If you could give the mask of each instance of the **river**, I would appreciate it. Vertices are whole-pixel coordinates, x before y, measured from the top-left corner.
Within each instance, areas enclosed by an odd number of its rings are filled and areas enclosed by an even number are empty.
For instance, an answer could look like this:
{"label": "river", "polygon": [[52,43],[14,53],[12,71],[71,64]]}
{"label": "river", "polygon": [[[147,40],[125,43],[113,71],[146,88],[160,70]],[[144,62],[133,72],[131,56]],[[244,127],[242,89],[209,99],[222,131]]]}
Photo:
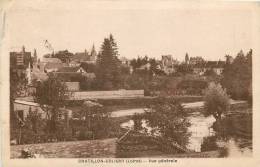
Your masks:
{"label": "river", "polygon": [[[216,119],[212,116],[206,117],[201,113],[197,112],[193,112],[188,115],[188,119],[191,125],[188,127],[188,131],[192,135],[190,135],[188,144],[185,147],[189,149],[196,152],[201,152],[201,146],[205,137],[210,137],[211,135],[214,139],[216,133],[213,129],[212,126]],[[224,157],[248,157],[252,156],[252,140],[240,138],[228,138],[230,139],[224,141],[217,138],[215,142],[218,147],[219,148],[223,148],[225,149],[225,153]],[[132,109],[128,111],[125,111],[125,110],[113,115],[115,117],[124,115],[123,112],[126,115],[132,115],[132,113],[143,113],[144,109],[140,108],[138,109]],[[133,128],[134,124],[133,120],[128,121],[121,124],[121,127],[126,129]],[[151,129],[151,128],[147,126],[147,125],[144,119],[142,122],[142,126],[147,129],[148,134]]]}

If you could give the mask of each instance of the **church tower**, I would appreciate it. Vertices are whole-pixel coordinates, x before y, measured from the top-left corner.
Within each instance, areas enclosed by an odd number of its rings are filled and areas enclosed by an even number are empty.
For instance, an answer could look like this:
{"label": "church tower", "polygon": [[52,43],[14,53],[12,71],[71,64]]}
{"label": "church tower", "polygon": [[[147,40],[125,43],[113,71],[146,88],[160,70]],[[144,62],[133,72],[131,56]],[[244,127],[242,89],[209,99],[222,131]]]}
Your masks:
{"label": "church tower", "polygon": [[188,53],[186,53],[185,58],[185,64],[188,64],[189,62],[189,58]]}
{"label": "church tower", "polygon": [[90,56],[91,61],[96,61],[97,57],[97,52],[96,52],[94,44],[93,45]]}
{"label": "church tower", "polygon": [[33,65],[36,64],[37,64],[37,59],[38,61],[36,49],[34,49],[33,58]]}

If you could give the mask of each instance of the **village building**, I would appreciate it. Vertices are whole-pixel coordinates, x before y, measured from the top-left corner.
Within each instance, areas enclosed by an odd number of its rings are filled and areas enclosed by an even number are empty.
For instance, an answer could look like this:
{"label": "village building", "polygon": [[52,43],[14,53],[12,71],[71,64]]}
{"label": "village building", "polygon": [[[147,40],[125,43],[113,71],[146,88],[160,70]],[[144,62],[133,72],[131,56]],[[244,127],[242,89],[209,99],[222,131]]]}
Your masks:
{"label": "village building", "polygon": [[71,62],[70,61],[68,65],[70,66],[68,67],[78,67],[82,64],[80,62],[73,60]]}
{"label": "village building", "polygon": [[63,68],[59,68],[59,70],[57,70],[57,73],[88,73],[81,67],[61,67]]}
{"label": "village building", "polygon": [[130,60],[125,57],[120,57],[119,59],[122,65],[130,66]]}
{"label": "village building", "polygon": [[32,67],[33,61],[31,56],[31,52],[27,52],[25,51],[25,47],[23,46],[21,51],[19,52],[10,52],[10,69],[12,70],[11,72],[15,73],[19,76],[23,75],[27,75],[26,72],[27,68],[30,66],[31,69]]}
{"label": "village building", "polygon": [[217,75],[221,75],[223,71],[224,67],[226,63],[227,62],[223,61],[219,60],[220,61],[207,61],[206,66],[207,69],[212,69]]}
{"label": "village building", "polygon": [[[30,52],[25,51],[25,47],[23,46],[21,51],[19,52],[10,52],[10,69],[12,70],[9,72],[20,77],[25,77],[27,84],[28,87],[31,88],[32,80],[33,80],[32,73],[34,66],[35,60],[37,63],[37,56],[35,48],[34,51],[34,56],[32,57]],[[25,91],[21,91],[23,95],[26,95],[30,92],[23,90]]]}
{"label": "village building", "polygon": [[188,59],[190,65],[202,64],[206,61],[201,57],[197,57],[199,56],[195,57],[190,57],[189,60]]}
{"label": "village building", "polygon": [[89,79],[91,80],[95,78],[96,77],[94,73],[92,72],[88,72],[81,67],[77,66],[79,67],[63,67],[58,70],[59,71],[54,72],[55,75],[63,81],[66,85],[69,91],[80,91],[80,84],[84,79]]}
{"label": "village building", "polygon": [[[20,121],[25,121],[28,116],[31,113],[29,112],[36,113],[43,119],[47,119],[47,115],[46,111],[43,110],[41,106],[37,103],[31,101],[27,101],[16,99],[14,102],[14,111],[17,117]],[[64,108],[60,108],[59,110],[61,111],[59,117],[61,119],[72,118],[72,111],[68,109]]]}
{"label": "village building", "polygon": [[62,74],[75,76],[80,74],[81,75],[88,78],[92,79],[95,78],[95,74],[92,72],[88,72],[81,67],[63,67],[59,69],[56,73],[57,74]]}
{"label": "village building", "polygon": [[38,64],[38,66],[41,72],[49,73],[50,72],[56,71],[63,66],[64,66],[64,65],[60,59],[56,58],[49,58],[43,57],[41,61]]}
{"label": "village building", "polygon": [[44,72],[46,73],[55,72],[64,67],[65,65],[66,67],[66,64],[60,63],[47,63],[44,68]]}
{"label": "village building", "polygon": [[62,63],[62,61],[58,58],[49,58],[43,57],[41,61],[41,63],[45,64],[50,63]]}
{"label": "village building", "polygon": [[199,65],[195,65],[193,68],[193,73],[200,75],[204,75],[205,71],[206,73],[207,68],[203,67],[205,66]]}
{"label": "village building", "polygon": [[210,70],[214,71],[215,74],[220,75],[222,74],[224,67],[224,65],[227,63],[224,61],[220,61],[221,60],[217,61],[205,61],[204,63],[200,63],[193,65],[193,72],[196,74],[200,75],[204,75],[206,71]]}
{"label": "village building", "polygon": [[172,55],[162,55],[161,62],[161,70],[165,72],[168,75],[175,72],[176,71],[175,68],[179,63],[176,59],[173,59]]}
{"label": "village building", "polygon": [[94,44],[91,50],[90,54],[88,53],[86,49],[85,50],[84,52],[79,52],[75,53],[75,54],[72,58],[72,60],[70,64],[69,62],[69,66],[73,66],[71,67],[75,66],[76,62],[77,64],[86,63],[91,63],[95,64],[97,59],[97,53],[95,49],[95,48]]}

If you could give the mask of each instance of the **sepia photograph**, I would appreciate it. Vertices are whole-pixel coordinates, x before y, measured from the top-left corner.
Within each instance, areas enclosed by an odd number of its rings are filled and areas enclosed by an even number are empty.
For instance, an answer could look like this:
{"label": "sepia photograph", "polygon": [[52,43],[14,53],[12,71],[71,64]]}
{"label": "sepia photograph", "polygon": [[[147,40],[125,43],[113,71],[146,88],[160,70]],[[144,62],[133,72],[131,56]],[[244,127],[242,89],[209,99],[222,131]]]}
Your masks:
{"label": "sepia photograph", "polygon": [[258,51],[256,46],[254,33],[256,25],[255,16],[259,6],[258,2],[243,3],[239,2],[219,3],[197,3],[185,1],[182,5],[174,5],[169,1],[132,2],[118,1],[58,1],[40,0],[35,1],[27,0],[13,0],[2,14],[4,45],[7,55],[1,55],[6,62],[9,86],[8,85],[9,96],[2,96],[9,101],[8,128],[9,136],[8,141],[9,159],[66,158],[237,158],[252,158],[254,149],[253,140],[253,94],[253,61]]}

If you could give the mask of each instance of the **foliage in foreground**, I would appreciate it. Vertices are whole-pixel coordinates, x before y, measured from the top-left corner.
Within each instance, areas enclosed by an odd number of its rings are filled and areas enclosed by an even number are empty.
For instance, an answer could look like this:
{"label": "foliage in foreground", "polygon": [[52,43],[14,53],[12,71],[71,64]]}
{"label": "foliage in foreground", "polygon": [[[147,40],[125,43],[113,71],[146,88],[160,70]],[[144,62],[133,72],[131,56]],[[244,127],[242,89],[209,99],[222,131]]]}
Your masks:
{"label": "foliage in foreground", "polygon": [[49,133],[53,133],[57,131],[57,122],[60,112],[59,108],[65,106],[65,101],[68,97],[68,90],[66,85],[57,78],[57,76],[50,74],[47,80],[46,80],[41,83],[39,82],[36,88],[36,92],[34,96],[36,102],[40,104],[41,107],[46,113],[48,121],[48,131]]}
{"label": "foliage in foreground", "polygon": [[[158,102],[154,104],[156,105],[152,105],[150,109],[143,115],[141,115],[141,119],[142,119],[146,120],[147,126],[152,128],[150,135],[155,136],[159,135],[163,138],[169,141],[173,141],[183,146],[187,145],[189,134],[187,129],[190,124],[183,109],[183,108],[180,103],[173,99],[171,100],[167,100],[167,101],[163,98],[162,98],[158,100]],[[135,117],[137,120],[136,116]]]}
{"label": "foliage in foreground", "polygon": [[110,118],[109,113],[105,111],[103,107],[97,107],[99,106],[91,107],[87,107],[83,104],[82,110],[73,114],[74,119],[71,119],[66,116],[64,119],[56,119],[56,131],[49,133],[49,121],[43,118],[36,112],[29,112],[28,118],[27,116],[24,121],[24,126],[20,127],[18,123],[12,122],[11,135],[11,139],[19,139],[20,142],[17,144],[24,144],[41,143],[50,142],[65,141],[84,140],[88,140],[105,138],[110,137],[111,133],[112,126]]}

